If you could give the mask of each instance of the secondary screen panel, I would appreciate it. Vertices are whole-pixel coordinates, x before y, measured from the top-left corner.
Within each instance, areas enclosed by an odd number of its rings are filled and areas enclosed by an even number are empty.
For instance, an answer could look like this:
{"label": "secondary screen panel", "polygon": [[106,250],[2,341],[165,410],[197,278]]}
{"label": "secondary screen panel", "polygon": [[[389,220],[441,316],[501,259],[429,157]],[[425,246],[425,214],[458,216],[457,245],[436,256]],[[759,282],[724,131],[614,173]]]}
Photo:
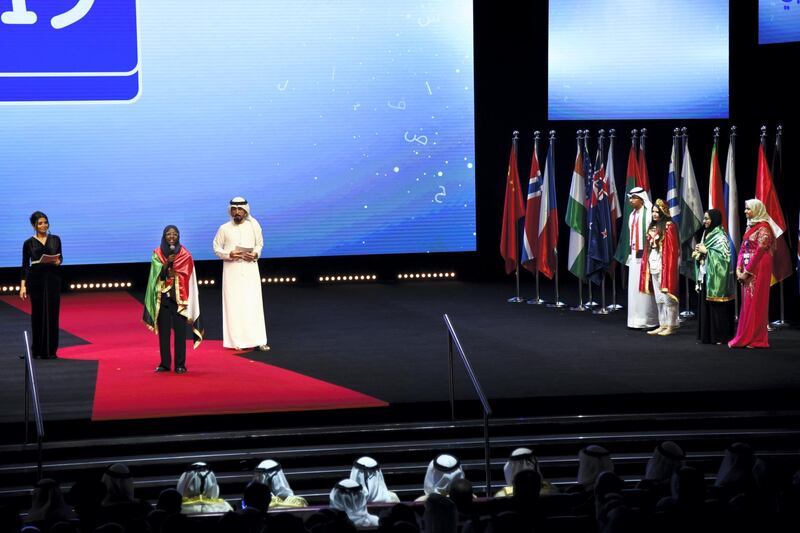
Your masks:
{"label": "secondary screen panel", "polygon": [[[472,1],[446,0],[414,4],[403,1],[352,0],[329,2],[246,0],[206,1],[98,0],[75,21],[76,0],[28,0],[27,10],[36,14],[36,23],[0,23],[0,44],[22,52],[14,61],[0,59],[0,180],[4,186],[0,204],[0,266],[18,266],[22,241],[33,232],[27,218],[35,210],[44,210],[63,242],[66,264],[87,264],[147,261],[166,224],[175,224],[181,229],[181,240],[198,260],[212,258],[211,242],[218,226],[228,220],[227,205],[232,196],[245,196],[265,232],[265,257],[290,257],[460,251],[475,251],[475,199]],[[102,26],[118,40],[93,47]],[[59,28],[55,18],[64,14],[73,17]],[[36,43],[61,50],[50,54]]]}
{"label": "secondary screen panel", "polygon": [[664,0],[657,2],[643,2],[639,0],[593,0],[582,2],[567,0],[549,0],[548,113],[550,120],[659,119],[727,118],[729,113],[729,9],[727,0]]}
{"label": "secondary screen panel", "polygon": [[794,42],[800,42],[800,0],[759,0],[759,44],[768,44]]}

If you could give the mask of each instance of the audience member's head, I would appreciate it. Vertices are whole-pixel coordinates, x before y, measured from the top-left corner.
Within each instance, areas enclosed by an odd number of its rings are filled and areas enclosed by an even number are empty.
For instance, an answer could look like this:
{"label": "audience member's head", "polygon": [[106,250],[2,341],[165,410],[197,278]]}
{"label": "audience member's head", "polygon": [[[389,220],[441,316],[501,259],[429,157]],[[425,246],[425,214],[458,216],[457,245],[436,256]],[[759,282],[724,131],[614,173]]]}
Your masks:
{"label": "audience member's head", "polygon": [[753,467],[755,463],[755,456],[751,447],[745,443],[737,442],[728,447],[723,458],[715,483],[715,486],[723,489],[732,495],[745,492],[749,492],[753,489],[755,481],[753,477]]}
{"label": "audience member's head", "polygon": [[130,471],[127,466],[121,463],[115,463],[108,467],[101,478],[102,483],[106,486],[106,495],[103,501],[104,506],[119,503],[132,502],[134,498],[134,486]]}
{"label": "audience member's head", "polygon": [[380,518],[380,524],[384,529],[388,528],[393,524],[404,522],[414,524],[417,528],[417,517],[413,508],[408,505],[401,503],[397,503],[390,508],[389,512]]}
{"label": "audience member's head", "polygon": [[605,514],[602,526],[599,519],[597,533],[639,533],[650,530],[646,526],[642,513],[637,509],[628,506],[623,503],[609,508]]}
{"label": "audience member's head", "polygon": [[39,481],[35,484],[32,496],[32,504],[27,519],[28,522],[39,522],[52,524],[59,521],[68,519],[70,515],[70,511],[68,507],[65,503],[58,483],[52,479],[44,478]]}
{"label": "audience member's head", "polygon": [[181,494],[183,501],[199,498],[210,500],[219,498],[219,487],[214,472],[210,469],[206,463],[198,462],[189,466],[188,470],[183,473],[179,479],[177,486],[177,491]]}
{"label": "audience member's head", "polygon": [[456,479],[465,477],[460,463],[458,459],[451,455],[445,454],[441,454],[429,463],[424,482],[424,491],[426,495],[435,493],[447,495],[452,481]]}
{"label": "audience member's head", "polygon": [[579,464],[577,482],[582,485],[588,488],[592,488],[598,475],[603,471],[613,472],[614,468],[610,453],[604,448],[598,445],[589,445],[582,449],[578,455]]}
{"label": "audience member's head", "polygon": [[457,530],[457,510],[455,504],[446,497],[436,493],[431,493],[425,502],[425,508],[423,517],[425,533],[455,533]]}
{"label": "audience member's head", "polygon": [[513,496],[515,500],[522,502],[527,502],[531,504],[535,503],[539,498],[542,482],[541,474],[534,470],[523,470],[516,474],[513,480]]}
{"label": "audience member's head", "polygon": [[365,456],[354,461],[350,475],[350,479],[357,482],[367,490],[369,503],[376,502],[394,502],[398,500],[389,490],[386,485],[380,465],[376,460],[370,457]]}
{"label": "audience member's head", "polygon": [[607,494],[614,493],[620,494],[624,487],[624,482],[617,474],[608,471],[604,471],[597,476],[594,487],[594,491],[596,499],[600,500],[604,499]]}
{"label": "audience member's head", "polygon": [[645,480],[658,481],[667,481],[671,479],[673,473],[679,468],[685,464],[685,455],[683,451],[677,444],[672,441],[665,441],[657,446],[646,467]]}
{"label": "audience member's head", "polygon": [[164,511],[168,514],[175,514],[181,512],[182,497],[180,492],[174,488],[168,488],[161,491],[157,501],[156,508]]}
{"label": "audience member's head", "polygon": [[515,475],[524,470],[533,470],[540,473],[538,461],[532,450],[528,448],[516,448],[511,454],[503,469],[505,481],[507,486],[512,486]]}
{"label": "audience member's head", "polygon": [[684,506],[695,506],[702,505],[706,498],[706,490],[704,477],[701,471],[693,467],[687,466],[683,466],[676,471],[672,477],[671,484],[672,496],[677,503]]}
{"label": "audience member's head", "polygon": [[49,528],[49,533],[79,533],[79,531],[76,524],[66,521],[61,521],[54,524]]}
{"label": "audience member's head", "polygon": [[107,490],[105,485],[101,480],[93,479],[82,479],[75,482],[67,493],[66,498],[67,503],[73,506],[77,514],[82,515],[87,512],[91,513],[99,508],[105,498]]}
{"label": "audience member's head", "polygon": [[373,527],[378,525],[378,517],[367,512],[367,492],[359,483],[347,478],[340,481],[335,485],[330,494],[330,506],[331,508],[345,512],[354,525],[358,527]]}
{"label": "audience member's head", "polygon": [[280,464],[276,461],[271,459],[266,459],[261,462],[255,470],[252,481],[258,482],[267,486],[274,495],[284,499],[294,495],[292,490]]}
{"label": "audience member's head", "polygon": [[255,509],[263,513],[267,513],[271,499],[270,489],[265,484],[255,481],[251,481],[245,488],[243,495],[242,503],[244,507]]}
{"label": "audience member's head", "polygon": [[464,514],[471,514],[472,512],[474,498],[473,485],[468,479],[461,478],[453,480],[450,486],[449,497],[456,506],[459,513]]}

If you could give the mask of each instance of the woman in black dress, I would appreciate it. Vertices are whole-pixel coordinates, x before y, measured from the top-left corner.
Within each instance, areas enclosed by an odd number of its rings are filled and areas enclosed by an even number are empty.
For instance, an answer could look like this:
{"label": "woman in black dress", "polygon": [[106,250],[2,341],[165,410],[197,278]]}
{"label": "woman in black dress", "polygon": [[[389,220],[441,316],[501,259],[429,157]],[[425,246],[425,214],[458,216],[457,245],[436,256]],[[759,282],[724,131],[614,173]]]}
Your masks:
{"label": "woman in black dress", "polygon": [[57,357],[59,330],[59,317],[61,280],[59,267],[62,261],[62,250],[61,241],[58,236],[49,234],[49,220],[44,213],[37,211],[30,216],[30,221],[35,231],[34,236],[24,242],[22,253],[22,270],[20,296],[24,301],[30,295],[31,305],[32,337],[32,354],[34,358],[53,359]]}

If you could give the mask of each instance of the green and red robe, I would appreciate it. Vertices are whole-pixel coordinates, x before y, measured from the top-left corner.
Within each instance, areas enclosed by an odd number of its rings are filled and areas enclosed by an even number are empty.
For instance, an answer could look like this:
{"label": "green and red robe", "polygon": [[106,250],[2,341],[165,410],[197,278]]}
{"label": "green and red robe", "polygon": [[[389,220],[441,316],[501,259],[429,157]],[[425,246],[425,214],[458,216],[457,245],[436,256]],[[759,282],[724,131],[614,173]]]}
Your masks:
{"label": "green and red robe", "polygon": [[202,340],[204,331],[200,321],[200,314],[198,292],[198,286],[192,256],[185,247],[181,247],[173,262],[174,278],[161,279],[161,272],[168,262],[159,247],[154,250],[151,260],[151,267],[144,302],[143,320],[148,329],[158,334],[157,321],[160,305],[160,294],[171,290],[174,283],[176,301],[178,305],[178,313],[185,318],[187,322],[192,328],[194,342],[192,347],[197,348]]}

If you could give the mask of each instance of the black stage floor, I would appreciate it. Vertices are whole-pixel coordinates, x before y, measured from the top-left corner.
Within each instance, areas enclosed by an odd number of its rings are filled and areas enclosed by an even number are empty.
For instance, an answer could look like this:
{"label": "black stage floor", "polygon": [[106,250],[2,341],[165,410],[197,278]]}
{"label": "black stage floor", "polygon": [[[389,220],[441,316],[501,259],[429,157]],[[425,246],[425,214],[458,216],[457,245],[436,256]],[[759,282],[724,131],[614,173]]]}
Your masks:
{"label": "black stage floor", "polygon": [[[489,400],[510,416],[533,416],[559,411],[580,412],[595,409],[626,411],[641,409],[706,409],[715,405],[724,408],[791,406],[800,398],[800,330],[788,329],[770,334],[771,349],[729,349],[725,346],[698,345],[695,340],[695,322],[688,322],[672,337],[655,337],[625,328],[625,311],[603,316],[505,301],[514,293],[512,283],[472,283],[452,281],[309,286],[269,286],[264,289],[271,353],[248,353],[248,357],[358,391],[388,402],[390,407],[351,411],[342,416],[354,424],[380,412],[404,417],[429,415],[428,405],[444,406],[448,398],[447,337],[442,315],[448,313]],[[41,361],[38,368],[45,422],[90,420],[97,362],[61,360]],[[21,350],[21,332],[30,322],[25,314],[0,301],[0,415],[0,423],[9,424],[23,420],[23,365],[18,356]],[[221,339],[221,296],[218,288],[202,288],[201,301],[208,339]],[[457,368],[457,397],[464,400],[473,398],[462,369]],[[63,346],[82,342],[66,333],[61,340]],[[208,417],[204,417],[203,429],[210,427]]]}

